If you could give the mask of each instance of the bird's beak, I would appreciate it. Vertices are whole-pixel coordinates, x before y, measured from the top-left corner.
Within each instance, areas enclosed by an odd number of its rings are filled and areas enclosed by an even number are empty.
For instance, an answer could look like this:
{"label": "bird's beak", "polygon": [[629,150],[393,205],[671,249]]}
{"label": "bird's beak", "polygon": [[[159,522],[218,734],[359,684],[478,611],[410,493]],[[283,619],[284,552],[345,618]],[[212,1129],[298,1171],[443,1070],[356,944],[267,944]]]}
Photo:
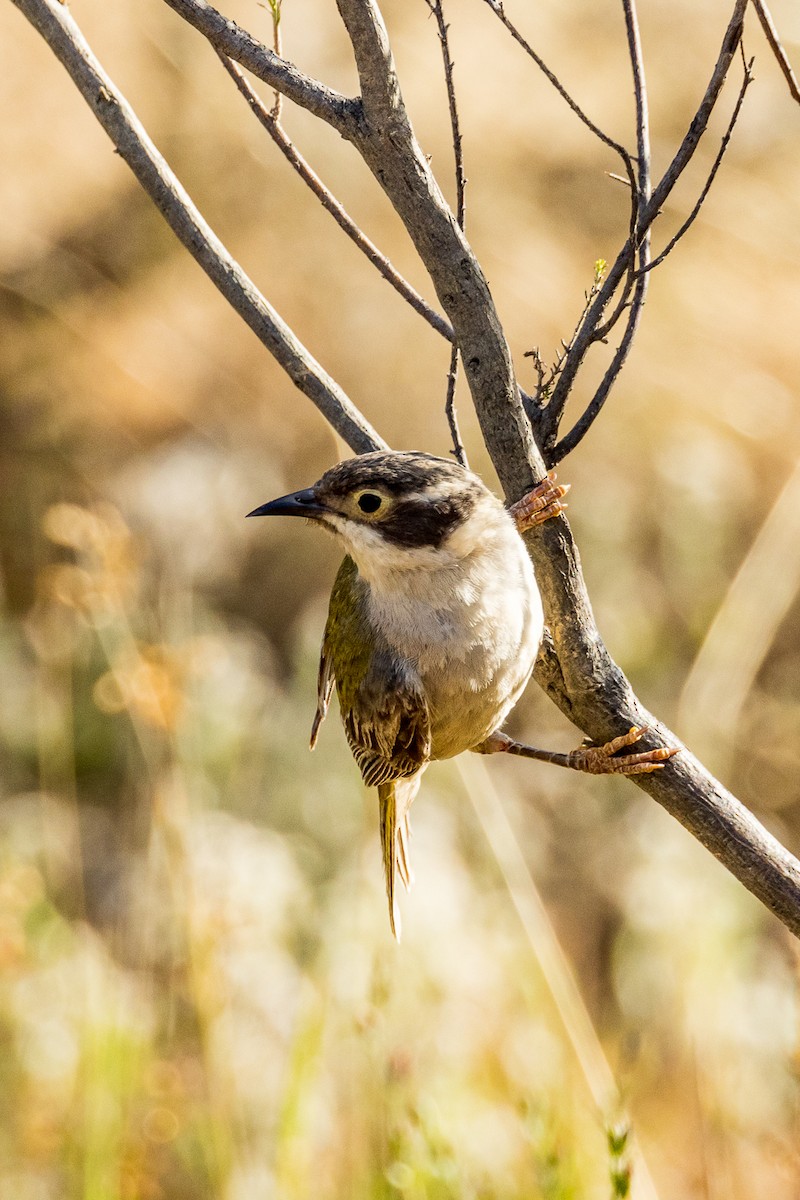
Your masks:
{"label": "bird's beak", "polygon": [[327,514],[328,509],[318,501],[313,489],[309,488],[273,500],[262,505],[247,514],[247,517],[266,516],[296,516],[314,519],[319,519]]}

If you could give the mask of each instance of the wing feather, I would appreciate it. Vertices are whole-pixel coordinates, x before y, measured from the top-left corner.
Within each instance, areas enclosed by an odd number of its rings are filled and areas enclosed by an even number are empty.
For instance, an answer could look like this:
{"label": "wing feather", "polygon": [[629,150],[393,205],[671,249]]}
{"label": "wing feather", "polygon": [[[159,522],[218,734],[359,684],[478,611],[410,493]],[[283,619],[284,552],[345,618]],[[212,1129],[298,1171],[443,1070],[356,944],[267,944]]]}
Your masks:
{"label": "wing feather", "polygon": [[317,706],[310,737],[310,749],[314,749],[317,740],[320,727],[327,714],[335,681],[335,677],[332,659],[326,652],[325,640],[321,649],[318,675],[317,698]]}
{"label": "wing feather", "polygon": [[317,710],[312,730],[312,747],[320,725],[326,714],[335,681],[345,734],[365,784],[378,787],[381,843],[391,927],[399,941],[400,917],[397,899],[397,878],[409,889],[412,881],[409,851],[410,826],[408,813],[431,753],[430,713],[424,691],[413,664],[393,651],[379,633],[367,624],[366,584],[360,578],[354,563],[348,557],[343,563],[334,586],[320,661]]}
{"label": "wing feather", "polygon": [[335,680],[347,740],[366,785],[375,786],[413,775],[429,762],[431,745],[429,709],[423,689],[412,664],[394,653],[376,631],[367,625],[364,585],[352,560],[346,557],[337,576],[324,637],[320,664],[317,713],[312,731],[313,740],[326,713]]}

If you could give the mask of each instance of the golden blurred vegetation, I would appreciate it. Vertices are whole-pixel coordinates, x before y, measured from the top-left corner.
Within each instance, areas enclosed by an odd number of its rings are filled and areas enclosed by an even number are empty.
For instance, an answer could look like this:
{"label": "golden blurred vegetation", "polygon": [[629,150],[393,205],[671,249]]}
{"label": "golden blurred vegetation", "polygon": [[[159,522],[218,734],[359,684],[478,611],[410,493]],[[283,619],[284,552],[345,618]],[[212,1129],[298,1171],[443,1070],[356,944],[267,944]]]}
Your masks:
{"label": "golden blurred vegetation", "polygon": [[[428,773],[415,813],[416,890],[404,904],[405,944],[394,946],[384,910],[375,812],[332,717],[313,756],[307,750],[317,651],[337,550],[306,528],[245,524],[242,514],[272,496],[309,483],[344,451],[179,247],[43,44],[9,4],[0,9],[2,339],[0,343],[0,1196],[16,1200],[258,1200],[270,1197],[515,1200],[608,1197],[616,1161],[604,1130],[622,1117],[601,1099],[609,1060],[647,1165],[634,1165],[634,1196],[788,1200],[799,1195],[797,946],[667,814],[622,781],[583,779],[536,763],[442,764]],[[800,325],[800,119],[754,23],[745,41],[757,74],[724,166],[696,225],[654,278],[637,347],[601,419],[561,472],[573,482],[571,512],[601,630],[642,696],[790,848],[800,850],[800,498],[797,330]],[[157,0],[74,0],[74,16],[209,220],[286,319],[394,446],[448,451],[443,399],[448,349],[369,268],[264,138],[208,47]],[[537,344],[548,359],[572,330],[597,258],[612,259],[627,224],[625,190],[605,175],[617,165],[565,109],[481,3],[449,4],[468,177],[468,232],[483,263],[527,385],[525,351]],[[632,143],[632,94],[621,15],[613,3],[508,0],[507,9],[601,127]],[[656,168],[664,169],[702,94],[729,14],[724,4],[641,2]],[[449,189],[451,154],[438,42],[425,4],[385,0],[398,64],[418,134]],[[336,194],[408,277],[431,295],[399,224],[353,154],[326,129],[287,107],[286,126]],[[284,0],[282,29],[286,54],[336,88],[355,91],[354,69],[332,3]],[[540,745],[571,748],[577,735],[532,687],[513,719],[513,732]],[[725,129],[723,112],[661,220],[665,240],[691,208]],[[270,42],[270,11],[253,0],[230,0],[225,12]],[[459,406],[472,465],[492,477],[465,394]],[[797,62],[800,18],[788,0],[775,0],[775,17]],[[572,971],[589,1011],[576,1015]]]}

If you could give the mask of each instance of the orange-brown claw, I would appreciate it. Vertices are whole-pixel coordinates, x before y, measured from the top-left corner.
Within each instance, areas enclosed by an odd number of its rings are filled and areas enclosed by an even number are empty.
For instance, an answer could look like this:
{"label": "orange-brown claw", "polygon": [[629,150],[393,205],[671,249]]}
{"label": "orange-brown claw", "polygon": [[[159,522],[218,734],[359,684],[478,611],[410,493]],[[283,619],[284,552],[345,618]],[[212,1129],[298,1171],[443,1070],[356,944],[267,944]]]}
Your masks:
{"label": "orange-brown claw", "polygon": [[567,505],[560,503],[570,489],[570,484],[561,485],[556,483],[556,474],[553,470],[539,485],[511,506],[508,510],[514,519],[518,530],[521,534],[564,511]]}
{"label": "orange-brown claw", "polygon": [[573,752],[575,768],[595,775],[610,773],[629,775],[652,772],[663,768],[665,762],[678,752],[679,747],[662,747],[629,755],[615,756],[618,751],[637,742],[648,730],[650,726],[633,726],[626,734],[615,738],[601,746],[585,747]]}

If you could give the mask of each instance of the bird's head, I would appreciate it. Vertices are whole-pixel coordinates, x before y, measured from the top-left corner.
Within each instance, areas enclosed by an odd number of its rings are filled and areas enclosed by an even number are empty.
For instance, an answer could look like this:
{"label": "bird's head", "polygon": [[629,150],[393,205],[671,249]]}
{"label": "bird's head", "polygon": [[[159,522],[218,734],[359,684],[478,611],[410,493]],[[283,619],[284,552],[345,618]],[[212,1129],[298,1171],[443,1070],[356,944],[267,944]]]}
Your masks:
{"label": "bird's head", "polygon": [[374,452],[341,462],[327,472],[312,487],[281,497],[255,509],[248,516],[299,516],[314,520],[337,535],[364,575],[386,570],[433,569],[451,565],[474,551],[499,522],[507,524],[509,519],[499,501],[474,474],[452,461],[419,452]]}

